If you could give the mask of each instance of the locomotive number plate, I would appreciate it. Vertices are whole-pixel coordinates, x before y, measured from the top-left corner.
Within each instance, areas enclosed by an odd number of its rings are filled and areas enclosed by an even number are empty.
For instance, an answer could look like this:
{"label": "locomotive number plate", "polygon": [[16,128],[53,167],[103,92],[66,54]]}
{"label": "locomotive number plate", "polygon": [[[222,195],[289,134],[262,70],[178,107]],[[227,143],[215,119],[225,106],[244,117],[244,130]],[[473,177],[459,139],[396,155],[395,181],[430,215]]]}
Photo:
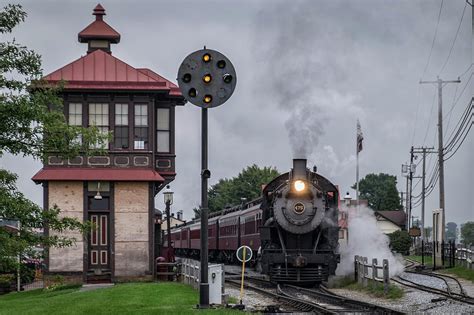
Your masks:
{"label": "locomotive number plate", "polygon": [[297,214],[301,214],[305,211],[305,207],[303,203],[299,202],[294,205],[294,212]]}

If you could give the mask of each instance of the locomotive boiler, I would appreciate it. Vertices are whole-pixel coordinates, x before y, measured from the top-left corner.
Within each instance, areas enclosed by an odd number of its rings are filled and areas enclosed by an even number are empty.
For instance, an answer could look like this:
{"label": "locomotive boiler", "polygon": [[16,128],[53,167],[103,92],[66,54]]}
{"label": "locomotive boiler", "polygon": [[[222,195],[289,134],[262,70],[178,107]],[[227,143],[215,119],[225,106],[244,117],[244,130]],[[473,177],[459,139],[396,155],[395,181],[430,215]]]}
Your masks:
{"label": "locomotive boiler", "polygon": [[[235,207],[210,214],[209,219],[209,260],[231,263],[235,262],[235,251],[242,245],[247,245],[256,253],[254,262],[263,273],[269,275],[272,281],[277,282],[314,284],[326,281],[330,275],[334,275],[339,260],[338,245],[338,189],[330,181],[313,171],[306,168],[306,159],[294,159],[292,170],[279,176],[266,185],[260,198]],[[198,219],[172,229],[171,238],[177,255],[198,258],[200,251],[200,221]]]}
{"label": "locomotive boiler", "polygon": [[271,280],[277,282],[317,282],[326,281],[330,275],[334,275],[340,257],[338,253],[338,190],[330,181],[313,171],[306,168],[306,159],[294,159],[293,168],[290,172],[281,175],[269,183],[263,190],[261,208],[264,225],[260,227],[260,239],[261,243],[260,258],[262,271],[270,276]]}

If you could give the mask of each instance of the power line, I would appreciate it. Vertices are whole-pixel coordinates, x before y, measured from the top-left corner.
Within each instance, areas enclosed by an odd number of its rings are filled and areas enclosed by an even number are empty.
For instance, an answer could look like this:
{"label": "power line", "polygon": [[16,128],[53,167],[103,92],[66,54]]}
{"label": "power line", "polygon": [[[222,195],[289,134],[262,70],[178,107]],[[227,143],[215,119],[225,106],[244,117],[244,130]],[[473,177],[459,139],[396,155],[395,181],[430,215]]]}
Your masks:
{"label": "power line", "polygon": [[443,161],[446,161],[450,159],[451,157],[455,155],[458,150],[462,145],[467,136],[468,135],[471,128],[474,123],[472,120],[471,123],[468,128],[466,133],[465,133],[463,138],[460,143],[451,155],[444,159],[446,160]]}
{"label": "power line", "polygon": [[435,31],[433,38],[431,47],[427,62],[424,69],[422,76],[422,78],[424,77],[428,68],[431,58],[433,50],[437,35],[440,19],[440,18],[442,11],[444,0],[441,0],[436,26]]}
{"label": "power line", "polygon": [[464,132],[464,131],[467,127],[466,123],[467,123],[469,116],[471,113],[473,109],[474,105],[473,106],[473,101],[471,100],[463,113],[460,118],[449,138],[448,143],[443,149],[446,153],[447,153],[452,150],[452,149],[456,144]]}
{"label": "power line", "polygon": [[441,74],[448,62],[451,56],[453,49],[455,45],[456,40],[458,36],[463,19],[467,5],[467,2],[466,2],[462,12],[461,18],[457,29],[456,33],[449,51],[449,53],[445,61],[438,74],[439,75]]}

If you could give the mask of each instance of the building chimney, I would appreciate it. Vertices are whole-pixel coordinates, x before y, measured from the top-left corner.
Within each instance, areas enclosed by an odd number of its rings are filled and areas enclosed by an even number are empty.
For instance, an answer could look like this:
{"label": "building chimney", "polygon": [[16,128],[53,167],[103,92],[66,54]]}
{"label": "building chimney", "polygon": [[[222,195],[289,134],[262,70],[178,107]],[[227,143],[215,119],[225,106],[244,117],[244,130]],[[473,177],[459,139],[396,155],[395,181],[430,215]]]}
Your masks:
{"label": "building chimney", "polygon": [[183,210],[179,210],[177,213],[177,219],[182,221],[183,219]]}

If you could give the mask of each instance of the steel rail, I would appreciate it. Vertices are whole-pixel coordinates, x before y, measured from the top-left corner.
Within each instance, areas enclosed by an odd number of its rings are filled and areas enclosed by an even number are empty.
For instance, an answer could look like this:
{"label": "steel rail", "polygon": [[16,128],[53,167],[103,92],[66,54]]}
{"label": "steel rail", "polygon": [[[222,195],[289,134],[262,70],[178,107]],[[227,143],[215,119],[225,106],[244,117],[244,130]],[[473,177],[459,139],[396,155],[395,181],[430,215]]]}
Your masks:
{"label": "steel rail", "polygon": [[380,314],[405,314],[402,312],[398,311],[388,308],[365,302],[357,300],[350,299],[346,297],[343,297],[332,292],[325,287],[324,286],[320,286],[319,290],[312,289],[296,286],[290,285],[286,285],[289,287],[309,294],[320,299],[326,300],[330,303],[336,303],[339,305],[343,305],[347,306],[350,310],[358,312],[366,312]]}
{"label": "steel rail", "polygon": [[446,291],[431,287],[416,283],[407,279],[398,276],[391,278],[391,280],[402,285],[430,293],[444,296],[453,300],[468,304],[474,305],[474,298],[464,296],[456,293],[452,293],[450,294]]}

